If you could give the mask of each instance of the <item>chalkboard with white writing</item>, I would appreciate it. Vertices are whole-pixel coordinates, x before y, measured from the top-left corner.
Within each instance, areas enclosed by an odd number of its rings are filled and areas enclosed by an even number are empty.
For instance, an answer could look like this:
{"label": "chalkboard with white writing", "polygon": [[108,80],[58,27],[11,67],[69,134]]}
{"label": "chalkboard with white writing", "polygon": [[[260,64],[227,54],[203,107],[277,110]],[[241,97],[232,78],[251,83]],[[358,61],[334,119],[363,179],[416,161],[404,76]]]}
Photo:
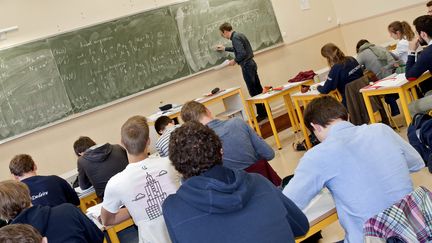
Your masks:
{"label": "chalkboard with white writing", "polygon": [[192,0],[155,9],[25,44],[0,51],[0,141],[47,125],[62,118],[113,102],[119,99],[165,83],[189,76],[222,63],[227,57],[227,53],[214,51],[217,44],[231,44],[221,37],[218,28],[221,23],[230,22],[236,30],[245,34],[249,39],[255,51],[276,45],[283,42],[270,0]]}

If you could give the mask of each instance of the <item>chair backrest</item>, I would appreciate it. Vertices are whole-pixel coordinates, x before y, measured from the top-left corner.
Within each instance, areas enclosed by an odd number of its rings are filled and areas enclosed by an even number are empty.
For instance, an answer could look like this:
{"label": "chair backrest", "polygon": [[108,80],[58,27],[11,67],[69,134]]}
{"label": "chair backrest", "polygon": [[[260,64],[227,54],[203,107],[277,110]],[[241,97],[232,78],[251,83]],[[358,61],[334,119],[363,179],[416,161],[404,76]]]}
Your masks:
{"label": "chair backrest", "polygon": [[279,176],[274,170],[268,162],[268,161],[263,159],[256,162],[244,170],[249,173],[256,173],[260,174],[265,177],[269,180],[276,186],[280,186],[282,181],[282,180]]}
{"label": "chair backrest", "polygon": [[366,76],[363,76],[360,78],[352,81],[345,86],[345,95],[347,107],[348,112],[350,116],[350,122],[355,125],[359,125],[364,124],[369,122],[369,118],[362,94],[360,93],[360,89],[365,87],[369,84],[368,80]]}
{"label": "chair backrest", "polygon": [[382,212],[366,221],[363,228],[365,240],[369,237],[387,239],[394,237],[403,242],[428,242],[432,241],[432,193],[423,187],[419,187],[396,203]]}

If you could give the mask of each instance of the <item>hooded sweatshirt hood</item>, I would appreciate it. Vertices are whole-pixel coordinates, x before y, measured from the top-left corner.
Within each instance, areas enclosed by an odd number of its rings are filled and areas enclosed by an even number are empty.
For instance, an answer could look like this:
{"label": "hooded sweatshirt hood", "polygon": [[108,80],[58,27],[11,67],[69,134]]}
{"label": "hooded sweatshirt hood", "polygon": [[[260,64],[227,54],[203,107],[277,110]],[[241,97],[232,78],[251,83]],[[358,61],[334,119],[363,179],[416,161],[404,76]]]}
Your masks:
{"label": "hooded sweatshirt hood", "polygon": [[377,47],[373,44],[369,43],[364,43],[359,49],[359,53],[367,49],[370,49],[378,59],[379,61],[385,65],[386,65],[387,61],[387,55],[386,51],[381,49]]}
{"label": "hooded sweatshirt hood", "polygon": [[246,172],[239,170],[232,170],[219,165],[217,165],[206,172],[199,176],[195,176],[186,180],[182,187],[178,190],[177,195],[193,207],[201,211],[220,214],[238,211],[248,203],[252,195],[251,192],[254,191],[250,189],[251,184],[246,176]]}
{"label": "hooded sweatshirt hood", "polygon": [[26,209],[23,211],[14,219],[12,221],[13,224],[20,223],[27,224],[31,221],[32,226],[36,228],[41,234],[41,235],[45,236],[47,231],[48,223],[51,212],[51,208],[48,206],[43,206],[37,205]]}
{"label": "hooded sweatshirt hood", "polygon": [[85,151],[84,155],[83,156],[84,159],[94,162],[104,162],[109,156],[112,151],[112,145],[108,143],[101,145],[97,145],[92,147]]}

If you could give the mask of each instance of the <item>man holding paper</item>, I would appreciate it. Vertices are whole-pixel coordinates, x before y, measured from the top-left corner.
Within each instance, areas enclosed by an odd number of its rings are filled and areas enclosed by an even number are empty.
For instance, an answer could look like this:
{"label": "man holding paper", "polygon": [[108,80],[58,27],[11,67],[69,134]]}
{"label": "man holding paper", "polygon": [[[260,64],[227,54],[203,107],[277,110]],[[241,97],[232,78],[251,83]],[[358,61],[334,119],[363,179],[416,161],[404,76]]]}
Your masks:
{"label": "man holding paper", "polygon": [[[232,41],[232,47],[226,47],[222,45],[219,45],[216,47],[217,51],[223,51],[234,52],[235,59],[229,61],[228,65],[232,66],[236,64],[241,65],[243,77],[245,81],[250,95],[254,96],[262,93],[263,89],[260,83],[260,80],[257,73],[257,66],[253,58],[254,56],[252,48],[249,41],[245,35],[241,33],[233,31],[231,24],[227,23],[223,23],[219,28],[221,36]],[[257,120],[260,121],[266,118],[267,114],[265,108],[262,104],[257,104]]]}

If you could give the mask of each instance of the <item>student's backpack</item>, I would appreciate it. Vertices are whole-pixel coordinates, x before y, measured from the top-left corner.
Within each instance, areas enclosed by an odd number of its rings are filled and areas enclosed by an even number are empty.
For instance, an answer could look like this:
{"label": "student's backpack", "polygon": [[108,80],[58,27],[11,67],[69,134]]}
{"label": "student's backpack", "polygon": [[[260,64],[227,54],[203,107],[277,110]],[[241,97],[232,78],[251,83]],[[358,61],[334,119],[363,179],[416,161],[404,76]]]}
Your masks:
{"label": "student's backpack", "polygon": [[428,114],[418,113],[413,117],[413,121],[409,126],[407,130],[407,135],[409,142],[419,153],[428,167],[430,173],[432,173],[432,117]]}

